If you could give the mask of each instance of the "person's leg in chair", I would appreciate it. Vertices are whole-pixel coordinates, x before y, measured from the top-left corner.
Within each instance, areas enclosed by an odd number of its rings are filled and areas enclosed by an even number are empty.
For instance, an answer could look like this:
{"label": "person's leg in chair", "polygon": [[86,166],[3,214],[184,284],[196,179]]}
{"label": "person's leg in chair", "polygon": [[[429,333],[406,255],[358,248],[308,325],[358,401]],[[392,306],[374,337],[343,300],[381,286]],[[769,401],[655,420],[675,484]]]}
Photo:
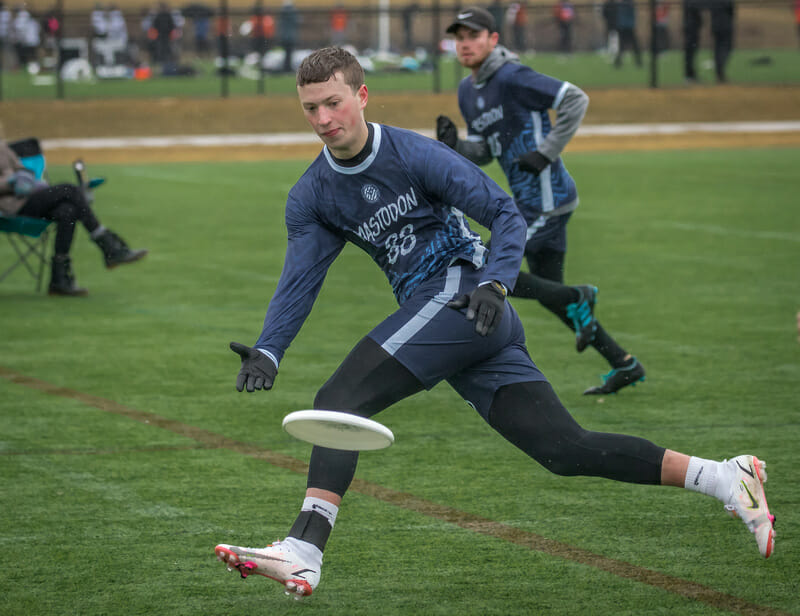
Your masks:
{"label": "person's leg in chair", "polygon": [[78,220],[85,227],[91,238],[101,250],[107,267],[112,268],[118,265],[136,261],[147,255],[147,250],[131,250],[119,236],[101,224],[78,187],[70,184],[58,184],[33,193],[19,212],[20,215],[51,220],[55,222],[57,226],[50,287],[48,292],[52,295],[85,296],[88,291],[75,285],[69,253],[76,224]]}

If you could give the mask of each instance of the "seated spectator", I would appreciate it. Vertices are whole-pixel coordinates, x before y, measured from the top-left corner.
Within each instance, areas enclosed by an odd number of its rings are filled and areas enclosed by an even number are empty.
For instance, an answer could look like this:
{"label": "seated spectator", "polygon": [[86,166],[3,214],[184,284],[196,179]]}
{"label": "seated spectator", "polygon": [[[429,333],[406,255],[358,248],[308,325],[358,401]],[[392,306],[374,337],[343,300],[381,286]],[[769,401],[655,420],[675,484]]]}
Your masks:
{"label": "seated spectator", "polygon": [[88,294],[87,289],[76,286],[69,255],[76,224],[79,220],[102,252],[106,267],[110,268],[137,261],[146,255],[148,251],[143,249],[131,250],[119,236],[101,224],[92,210],[81,187],[67,183],[50,186],[45,182],[38,179],[25,167],[4,140],[0,139],[0,212],[9,215],[16,215],[50,220],[56,223],[55,246],[49,288],[49,295],[72,296],[84,296]]}

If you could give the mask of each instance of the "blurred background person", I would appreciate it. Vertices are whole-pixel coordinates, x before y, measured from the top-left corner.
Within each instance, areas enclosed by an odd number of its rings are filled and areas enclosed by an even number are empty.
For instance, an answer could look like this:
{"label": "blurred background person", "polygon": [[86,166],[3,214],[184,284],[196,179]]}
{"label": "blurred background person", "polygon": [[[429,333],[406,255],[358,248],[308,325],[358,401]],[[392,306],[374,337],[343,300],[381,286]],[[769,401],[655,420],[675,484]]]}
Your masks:
{"label": "blurred background person", "polygon": [[109,9],[108,18],[108,36],[109,40],[116,41],[123,49],[128,47],[128,30],[125,16],[118,6],[112,4]]}
{"label": "blurred background person", "polygon": [[349,20],[349,13],[340,2],[330,11],[330,20],[331,42],[332,46],[343,46],[347,41],[347,32]]}
{"label": "blurred background person", "polygon": [[404,7],[401,14],[403,27],[405,48],[408,51],[412,51],[415,49],[414,32],[414,19],[419,9],[418,3],[412,2]]}
{"label": "blurred background person", "polygon": [[671,44],[669,28],[670,12],[670,4],[664,0],[656,0],[655,9],[655,25],[656,53],[661,53],[670,49]]}
{"label": "blurred background person", "polygon": [[635,62],[637,67],[642,67],[641,49],[636,31],[637,14],[637,10],[633,0],[619,0],[617,7],[617,27],[619,35],[619,47],[614,67],[621,68],[623,54],[629,49],[633,51]]}
{"label": "blurred background person", "polygon": [[495,21],[495,26],[497,29],[498,34],[501,39],[503,38],[504,22],[505,22],[504,18],[505,10],[500,0],[492,0],[491,4],[487,8],[488,12],[491,14]]}
{"label": "blurred background person", "polygon": [[619,36],[617,26],[617,12],[618,0],[604,0],[601,11],[605,26],[606,42],[605,50],[609,58],[615,59],[619,48]]}
{"label": "blurred background person", "polygon": [[683,12],[684,78],[687,84],[697,83],[696,62],[695,64],[696,55],[699,45],[700,32],[702,24],[701,0],[683,0],[682,8]]}
{"label": "blurred background person", "polygon": [[568,0],[559,0],[553,8],[553,14],[557,24],[559,32],[559,52],[565,55],[571,55],[573,50],[573,25],[576,17],[575,8]]}
{"label": "blurred background person", "polygon": [[519,2],[512,2],[507,9],[505,13],[505,25],[511,33],[512,42],[514,49],[517,53],[524,53],[527,48],[527,26],[528,22],[526,2],[524,0]]}
{"label": "blurred background person", "polygon": [[734,29],[735,21],[733,0],[709,0],[710,6],[710,16],[715,72],[718,84],[728,82],[727,73],[727,66],[733,47]]}
{"label": "blurred background person", "polygon": [[293,0],[283,0],[283,1],[278,17],[278,35],[280,44],[284,51],[284,55],[283,72],[293,72],[292,58],[297,42],[300,21],[300,17],[294,4]]}
{"label": "blurred background person", "polygon": [[175,61],[172,42],[175,36],[176,26],[172,13],[166,2],[160,2],[152,20],[150,36],[154,41],[155,62],[164,65],[173,65]]}

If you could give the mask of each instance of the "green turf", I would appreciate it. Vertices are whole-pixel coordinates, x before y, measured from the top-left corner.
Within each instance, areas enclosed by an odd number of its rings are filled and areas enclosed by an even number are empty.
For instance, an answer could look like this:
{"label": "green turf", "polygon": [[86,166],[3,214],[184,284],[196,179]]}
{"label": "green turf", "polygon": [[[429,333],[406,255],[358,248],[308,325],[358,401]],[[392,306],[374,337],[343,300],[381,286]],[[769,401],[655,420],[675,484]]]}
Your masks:
{"label": "green turf", "polygon": [[[262,91],[257,80],[232,76],[224,86],[210,62],[196,62],[197,75],[193,77],[158,77],[145,81],[121,80],[102,80],[86,83],[64,83],[64,96],[68,99],[175,97],[220,97],[225,87],[228,96],[256,95]],[[645,53],[644,68],[636,68],[629,53],[621,69],[616,69],[603,54],[584,52],[565,58],[555,53],[542,53],[523,57],[523,61],[538,71],[578,84],[584,88],[625,87],[649,87],[651,83],[649,56]],[[774,49],[770,50],[735,50],[728,69],[730,83],[737,84],[800,84],[800,66],[795,49]],[[433,72],[412,72],[380,71],[369,75],[370,90],[374,92],[433,92],[436,85]],[[58,93],[56,84],[35,85],[34,80],[24,72],[1,74],[3,99],[54,99]],[[683,85],[683,54],[676,49],[662,55],[657,65],[657,85],[664,87]],[[452,91],[467,72],[450,58],[442,58],[438,84],[442,91]],[[268,74],[263,83],[263,92],[269,95],[295,93],[295,76]],[[713,84],[715,80],[711,52],[704,50],[697,55],[698,76],[701,82]]]}
{"label": "green turf", "polygon": [[[285,600],[276,584],[258,577],[242,582],[212,557],[217,541],[260,546],[285,535],[302,501],[304,475],[243,452],[270,451],[306,461],[309,449],[279,429],[284,413],[311,405],[315,392],[358,339],[395,306],[387,284],[367,256],[349,247],[333,267],[310,319],[286,355],[274,391],[255,395],[236,394],[233,386],[239,362],[227,343],[254,341],[280,270],[285,243],[281,212],[288,190],[306,167],[302,161],[114,166],[92,163],[92,172],[110,179],[97,193],[96,209],[105,223],[152,253],[141,263],[107,272],[84,230],[78,230],[73,257],[78,281],[91,289],[86,299],[48,298],[18,271],[0,285],[0,367],[64,389],[50,393],[0,377],[0,536],[5,557],[0,574],[0,614],[171,614],[232,613],[398,614],[716,614],[747,611],[730,598],[800,615],[797,463],[800,352],[794,316],[799,308],[800,221],[796,211],[800,149],[566,155],[579,186],[582,204],[571,222],[567,280],[598,284],[600,321],[648,368],[647,382],[613,397],[585,398],[580,393],[608,369],[593,350],[576,355],[571,334],[538,305],[517,300],[532,354],[578,420],[591,429],[638,434],[675,449],[715,459],[753,452],[769,462],[769,505],[778,517],[776,554],[764,562],[742,524],[728,519],[718,502],[684,491],[551,476],[497,436],[446,385],[410,398],[379,417],[397,434],[393,448],[364,454],[356,478],[472,515],[727,594],[729,603],[715,608],[699,600],[452,524],[400,497],[394,504],[360,492],[348,493],[326,555],[323,579],[316,596],[301,606]],[[71,178],[69,168],[53,167],[53,180]],[[0,235],[0,264],[12,256]],[[220,447],[213,434],[232,440]]]}

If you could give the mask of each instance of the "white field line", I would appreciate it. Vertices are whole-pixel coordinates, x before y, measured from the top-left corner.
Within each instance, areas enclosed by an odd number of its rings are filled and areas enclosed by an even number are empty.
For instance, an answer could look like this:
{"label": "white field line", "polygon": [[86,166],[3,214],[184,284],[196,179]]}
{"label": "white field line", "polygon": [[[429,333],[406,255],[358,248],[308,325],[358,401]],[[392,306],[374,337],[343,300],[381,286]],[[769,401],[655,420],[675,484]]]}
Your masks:
{"label": "white field line", "polygon": [[[201,147],[250,146],[268,146],[314,144],[320,143],[319,137],[309,132],[296,133],[247,134],[225,135],[186,135],[162,136],[49,139],[41,140],[45,152],[60,149],[166,148],[180,146]],[[800,132],[800,121],[783,121],[779,122],[700,122],[684,123],[583,125],[576,134],[581,137],[606,136],[628,136],[673,135],[693,133],[749,133]],[[429,129],[418,129],[415,131],[429,137],[434,137],[434,131]]]}

